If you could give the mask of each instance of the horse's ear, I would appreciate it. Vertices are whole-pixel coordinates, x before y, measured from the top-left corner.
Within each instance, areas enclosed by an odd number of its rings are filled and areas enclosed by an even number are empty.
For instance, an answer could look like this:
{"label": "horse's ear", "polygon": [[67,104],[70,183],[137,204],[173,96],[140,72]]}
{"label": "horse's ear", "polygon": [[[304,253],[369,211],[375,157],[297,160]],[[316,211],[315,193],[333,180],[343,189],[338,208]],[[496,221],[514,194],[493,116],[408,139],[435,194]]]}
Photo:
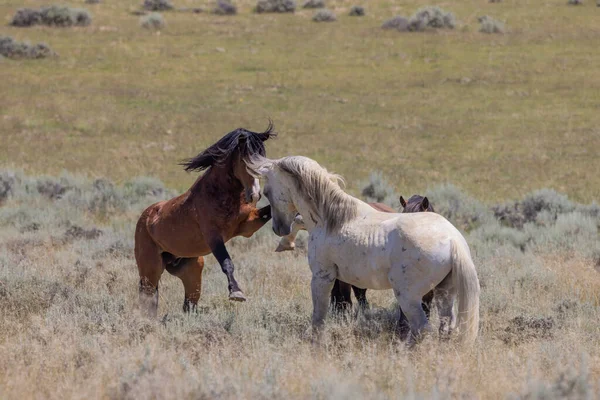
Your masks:
{"label": "horse's ear", "polygon": [[249,169],[257,175],[264,175],[270,171],[274,167],[274,162],[268,158],[262,157],[255,157],[248,165]]}
{"label": "horse's ear", "polygon": [[404,198],[402,197],[404,196],[400,196],[399,198],[400,204],[401,204],[403,208],[405,208],[407,204]]}
{"label": "horse's ear", "polygon": [[423,211],[427,211],[429,208],[429,201],[427,197],[424,197],[421,203],[421,206]]}
{"label": "horse's ear", "polygon": [[258,171],[260,175],[264,175],[270,171],[273,167],[273,163],[269,162],[269,163],[261,165],[258,170]]}

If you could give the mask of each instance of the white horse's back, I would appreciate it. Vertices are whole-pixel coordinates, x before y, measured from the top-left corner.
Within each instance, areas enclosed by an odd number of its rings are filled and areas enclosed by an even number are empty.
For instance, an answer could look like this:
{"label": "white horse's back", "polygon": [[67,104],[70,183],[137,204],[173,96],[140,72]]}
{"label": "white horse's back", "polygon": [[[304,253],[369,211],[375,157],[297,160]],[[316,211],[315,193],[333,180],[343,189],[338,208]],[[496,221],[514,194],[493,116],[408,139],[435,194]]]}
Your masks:
{"label": "white horse's back", "polygon": [[[325,230],[317,230],[311,234],[312,242],[318,245],[321,256],[336,265],[341,279],[356,286],[371,289],[390,289],[398,282],[405,281],[408,287],[420,286],[415,282],[428,281],[422,290],[424,295],[431,289],[432,281],[435,286],[450,272],[451,264],[450,239],[456,237],[458,241],[463,236],[444,218],[434,213],[406,214],[393,214],[374,211],[359,216],[354,220],[344,225],[340,231],[328,234]],[[399,270],[393,268],[400,266]]]}

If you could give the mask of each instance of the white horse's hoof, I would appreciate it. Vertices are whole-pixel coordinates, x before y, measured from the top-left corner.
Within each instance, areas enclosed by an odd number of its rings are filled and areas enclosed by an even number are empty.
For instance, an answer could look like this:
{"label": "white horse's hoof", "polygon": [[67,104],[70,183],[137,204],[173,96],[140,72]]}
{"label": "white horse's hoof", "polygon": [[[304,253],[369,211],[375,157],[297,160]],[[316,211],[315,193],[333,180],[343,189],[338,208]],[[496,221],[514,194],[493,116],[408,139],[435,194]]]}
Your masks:
{"label": "white horse's hoof", "polygon": [[242,302],[246,301],[246,297],[244,295],[241,291],[234,291],[229,294],[229,300],[233,301]]}
{"label": "white horse's hoof", "polygon": [[275,251],[276,252],[292,251],[295,250],[295,245],[287,245],[280,243],[279,244]]}

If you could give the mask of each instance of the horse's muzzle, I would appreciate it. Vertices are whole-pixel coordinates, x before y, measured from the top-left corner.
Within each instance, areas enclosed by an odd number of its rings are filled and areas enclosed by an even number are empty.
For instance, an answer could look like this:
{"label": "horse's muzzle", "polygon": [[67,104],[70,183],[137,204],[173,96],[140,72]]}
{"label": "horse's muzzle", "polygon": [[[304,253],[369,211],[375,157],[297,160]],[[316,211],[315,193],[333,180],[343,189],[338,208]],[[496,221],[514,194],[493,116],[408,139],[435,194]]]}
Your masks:
{"label": "horse's muzzle", "polygon": [[260,193],[254,193],[250,191],[246,191],[245,199],[247,204],[254,204],[258,203],[262,197]]}
{"label": "horse's muzzle", "polygon": [[291,232],[291,225],[286,227],[284,224],[283,228],[281,224],[277,224],[273,221],[273,231],[276,235],[281,237],[289,235]]}

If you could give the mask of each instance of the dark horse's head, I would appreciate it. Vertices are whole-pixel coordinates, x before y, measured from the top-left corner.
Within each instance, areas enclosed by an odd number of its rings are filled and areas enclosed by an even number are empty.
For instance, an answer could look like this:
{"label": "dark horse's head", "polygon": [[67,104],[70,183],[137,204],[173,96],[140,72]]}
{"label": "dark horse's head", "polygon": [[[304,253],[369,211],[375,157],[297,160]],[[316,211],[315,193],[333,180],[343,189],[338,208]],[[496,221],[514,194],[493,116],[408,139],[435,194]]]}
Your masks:
{"label": "dark horse's head", "polygon": [[277,134],[273,131],[273,124],[269,120],[269,126],[265,131],[260,133],[252,132],[243,128],[239,128],[227,134],[217,142],[196,156],[182,163],[186,171],[202,171],[211,167],[229,170],[243,186],[245,190],[246,201],[249,203],[254,203],[258,201],[260,197],[260,188],[258,179],[255,173],[251,173],[248,169],[247,164],[256,156],[265,157],[266,155],[264,142]]}
{"label": "dark horse's head", "polygon": [[401,195],[399,199],[401,204],[403,208],[403,213],[408,213],[423,212],[427,211],[431,212],[435,212],[434,208],[430,203],[427,197],[425,197],[418,195],[414,195],[409,198],[408,203]]}

